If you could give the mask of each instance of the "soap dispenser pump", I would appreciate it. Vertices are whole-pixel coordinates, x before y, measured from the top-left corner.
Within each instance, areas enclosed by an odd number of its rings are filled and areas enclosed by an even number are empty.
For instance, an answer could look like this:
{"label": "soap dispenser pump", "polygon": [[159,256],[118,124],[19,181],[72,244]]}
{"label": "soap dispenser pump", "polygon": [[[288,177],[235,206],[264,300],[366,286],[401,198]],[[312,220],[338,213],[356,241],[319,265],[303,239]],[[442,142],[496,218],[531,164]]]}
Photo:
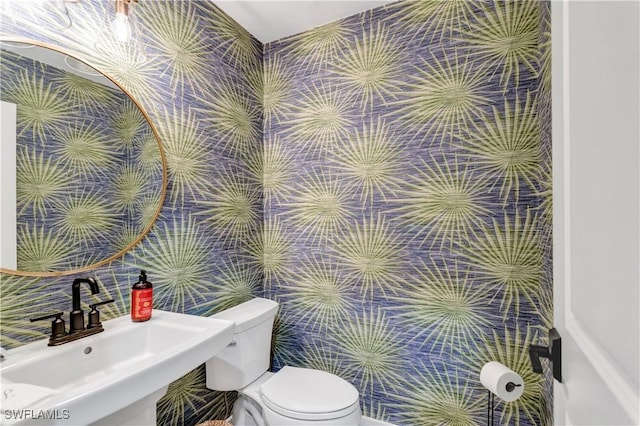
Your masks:
{"label": "soap dispenser pump", "polygon": [[142,269],[139,277],[139,281],[133,285],[131,292],[131,318],[133,322],[140,322],[149,320],[151,318],[153,306],[153,287],[151,283],[147,281],[146,271]]}

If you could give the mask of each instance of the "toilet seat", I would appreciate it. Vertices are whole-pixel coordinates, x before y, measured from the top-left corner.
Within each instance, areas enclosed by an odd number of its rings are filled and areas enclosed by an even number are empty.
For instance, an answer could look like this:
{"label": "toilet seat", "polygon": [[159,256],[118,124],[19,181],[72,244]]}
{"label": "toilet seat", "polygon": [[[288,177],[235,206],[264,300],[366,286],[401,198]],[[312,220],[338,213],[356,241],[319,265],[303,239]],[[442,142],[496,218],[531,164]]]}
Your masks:
{"label": "toilet seat", "polygon": [[285,366],[260,386],[260,397],[265,406],[277,413],[290,418],[300,420],[326,420],[344,417],[359,408],[359,395],[357,389],[344,379],[327,372],[310,369]]}

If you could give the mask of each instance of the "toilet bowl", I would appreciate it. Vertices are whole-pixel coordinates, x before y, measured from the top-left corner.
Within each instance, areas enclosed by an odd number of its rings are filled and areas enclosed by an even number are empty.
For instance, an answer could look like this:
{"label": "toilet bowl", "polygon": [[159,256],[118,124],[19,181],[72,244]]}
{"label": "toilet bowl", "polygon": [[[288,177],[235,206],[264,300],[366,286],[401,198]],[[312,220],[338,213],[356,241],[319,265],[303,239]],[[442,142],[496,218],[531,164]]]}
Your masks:
{"label": "toilet bowl", "polygon": [[206,362],[207,388],[222,391],[237,390],[239,395],[233,409],[232,420],[235,426],[285,426],[314,425],[359,426],[361,415],[358,391],[352,384],[333,374],[319,370],[286,366],[275,373],[268,372],[272,326],[278,306],[276,302],[266,299],[256,298],[213,316],[235,322],[234,340],[225,350]]}
{"label": "toilet bowl", "polygon": [[351,384],[335,375],[317,370],[287,366],[276,373],[266,373],[257,380],[239,391],[239,396],[234,406],[233,417],[236,426],[267,426],[314,425],[354,426],[359,424],[361,416],[358,391]]}

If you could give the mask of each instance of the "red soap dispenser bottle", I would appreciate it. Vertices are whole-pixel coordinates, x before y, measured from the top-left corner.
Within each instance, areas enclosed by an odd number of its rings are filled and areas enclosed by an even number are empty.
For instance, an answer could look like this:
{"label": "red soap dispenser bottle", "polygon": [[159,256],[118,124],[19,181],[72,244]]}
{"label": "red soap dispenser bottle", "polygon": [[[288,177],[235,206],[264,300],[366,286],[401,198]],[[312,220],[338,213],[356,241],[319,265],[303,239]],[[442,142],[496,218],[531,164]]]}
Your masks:
{"label": "red soap dispenser bottle", "polygon": [[138,282],[133,285],[131,292],[131,318],[133,322],[141,322],[149,320],[151,318],[153,306],[153,287],[151,283],[147,281],[146,270],[141,270]]}

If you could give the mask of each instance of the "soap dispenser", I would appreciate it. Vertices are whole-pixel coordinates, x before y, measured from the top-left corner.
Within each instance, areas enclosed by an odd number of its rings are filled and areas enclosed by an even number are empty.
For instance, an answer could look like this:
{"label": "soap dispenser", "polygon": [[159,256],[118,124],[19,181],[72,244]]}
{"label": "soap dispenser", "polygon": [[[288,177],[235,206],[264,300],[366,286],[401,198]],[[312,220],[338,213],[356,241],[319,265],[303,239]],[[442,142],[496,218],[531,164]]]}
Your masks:
{"label": "soap dispenser", "polygon": [[152,284],[147,281],[146,270],[141,270],[138,282],[133,285],[131,292],[131,318],[133,322],[140,322],[149,320],[151,318],[153,306],[153,293]]}

